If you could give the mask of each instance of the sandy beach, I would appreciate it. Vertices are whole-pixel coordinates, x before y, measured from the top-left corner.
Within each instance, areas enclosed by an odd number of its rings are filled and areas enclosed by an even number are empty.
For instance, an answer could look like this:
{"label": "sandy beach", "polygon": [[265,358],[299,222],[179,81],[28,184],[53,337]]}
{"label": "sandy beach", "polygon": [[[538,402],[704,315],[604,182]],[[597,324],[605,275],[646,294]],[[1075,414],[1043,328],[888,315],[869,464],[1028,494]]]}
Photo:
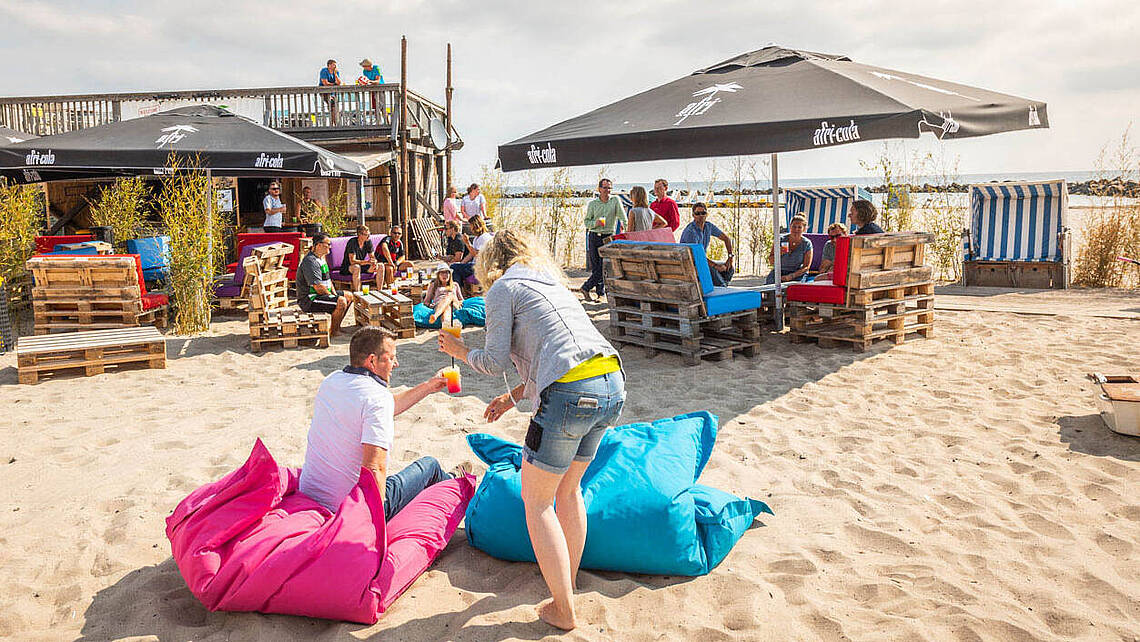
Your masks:
{"label": "sandy beach", "polygon": [[[1140,294],[1115,291],[1030,292],[942,288],[934,338],[862,352],[791,344],[785,335],[768,335],[758,357],[685,368],[677,357],[624,350],[628,377],[627,423],[707,408],[722,420],[718,444],[702,482],[764,500],[776,513],[756,523],[722,564],[705,578],[655,577],[585,571],[579,576],[581,627],[565,639],[618,640],[919,640],[1137,640],[1140,623],[1140,440],[1110,433],[1097,415],[1088,371],[1125,372],[1140,368]],[[241,464],[259,436],[280,462],[301,465],[314,392],[322,377],[347,363],[347,335],[328,348],[250,353],[245,322],[218,317],[207,335],[187,339],[168,335],[168,367],[16,385],[15,354],[0,355],[0,487],[0,637],[13,639],[252,640],[311,639],[462,640],[538,639],[555,634],[533,615],[545,589],[536,566],[498,561],[469,546],[461,529],[433,567],[373,626],[247,613],[210,613],[189,593],[171,558],[163,520],[184,495]],[[516,412],[488,427],[480,412],[503,383],[465,370],[463,395],[437,395],[397,418],[396,464],[432,453],[447,466],[471,457],[463,435],[487,430],[521,442],[528,418]],[[400,342],[394,385],[413,385],[444,365],[431,332]],[[464,332],[469,344],[482,345],[481,329]],[[605,307],[591,305],[597,324],[606,326]]]}

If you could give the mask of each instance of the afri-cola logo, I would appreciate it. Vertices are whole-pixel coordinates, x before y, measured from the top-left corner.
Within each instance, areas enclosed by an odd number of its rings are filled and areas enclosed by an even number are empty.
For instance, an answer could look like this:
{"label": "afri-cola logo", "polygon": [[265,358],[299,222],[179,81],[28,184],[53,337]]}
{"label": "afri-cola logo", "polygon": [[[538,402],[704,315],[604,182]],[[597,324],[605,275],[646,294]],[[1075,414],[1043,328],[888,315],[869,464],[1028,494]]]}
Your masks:
{"label": "afri-cola logo", "polygon": [[545,149],[532,144],[526,154],[528,159],[531,164],[553,164],[557,162],[556,155],[556,150],[552,145],[548,143]]}
{"label": "afri-cola logo", "polygon": [[255,167],[260,168],[278,169],[283,168],[283,157],[280,153],[272,157],[265,153],[261,153],[255,161]]}
{"label": "afri-cola logo", "polygon": [[41,153],[33,149],[25,156],[25,165],[53,165],[56,161],[56,157],[51,150]]}
{"label": "afri-cola logo", "polygon": [[829,145],[859,140],[860,136],[858,126],[853,119],[847,125],[837,126],[830,124],[826,121],[822,121],[820,127],[815,130],[813,138],[813,146]]}

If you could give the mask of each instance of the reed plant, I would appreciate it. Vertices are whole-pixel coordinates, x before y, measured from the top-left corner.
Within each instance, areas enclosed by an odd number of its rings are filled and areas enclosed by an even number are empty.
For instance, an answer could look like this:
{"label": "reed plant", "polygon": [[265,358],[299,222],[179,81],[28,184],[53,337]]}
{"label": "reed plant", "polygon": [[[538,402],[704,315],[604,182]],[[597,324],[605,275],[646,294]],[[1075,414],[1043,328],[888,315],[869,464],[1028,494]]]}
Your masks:
{"label": "reed plant", "polygon": [[191,168],[202,167],[199,159],[182,159],[172,153],[168,160],[157,205],[158,211],[170,237],[170,288],[177,307],[173,328],[178,334],[193,334],[208,331],[211,319],[211,301],[213,277],[224,263],[224,224],[217,211],[213,187],[205,172]]}
{"label": "reed plant", "polygon": [[9,294],[13,296],[26,273],[25,263],[35,252],[35,238],[46,225],[46,211],[43,191],[37,186],[8,185],[0,178],[0,278],[8,287]]}
{"label": "reed plant", "polygon": [[947,186],[958,182],[960,178],[958,170],[959,157],[947,157],[943,149],[937,154],[927,154],[921,161],[924,174],[933,178],[934,184],[940,186],[937,191],[926,193],[922,206],[921,229],[934,235],[934,241],[926,246],[937,275],[946,280],[956,281],[960,278],[962,261],[962,233],[967,223],[967,207],[950,193]]}
{"label": "reed plant", "polygon": [[1122,256],[1140,261],[1140,200],[1126,197],[1116,186],[1128,180],[1135,180],[1140,173],[1140,155],[1132,141],[1129,125],[1113,147],[1106,146],[1101,152],[1096,163],[1096,173],[1101,180],[1094,182],[1094,197],[1098,205],[1087,212],[1081,227],[1083,242],[1078,250],[1071,278],[1075,284],[1090,287],[1140,287],[1140,277],[1135,266],[1119,260]]}
{"label": "reed plant", "polygon": [[[348,192],[344,180],[340,185],[333,188],[329,195],[327,203],[323,206],[314,207],[306,216],[308,223],[321,225],[323,231],[331,236],[338,236],[353,227],[348,209]],[[297,202],[301,203],[301,196],[297,196]]]}
{"label": "reed plant", "polygon": [[116,245],[123,245],[128,240],[139,238],[141,229],[149,214],[148,210],[150,194],[147,184],[141,176],[118,178],[110,185],[100,188],[97,198],[93,202],[89,201],[92,220],[95,225],[110,227]]}
{"label": "reed plant", "polygon": [[882,206],[880,210],[880,225],[887,231],[909,231],[914,229],[915,222],[915,211],[910,194],[910,187],[917,182],[915,167],[921,163],[912,162],[908,159],[905,144],[896,142],[883,142],[876,157],[870,160],[860,160],[860,165],[878,179],[885,190]]}
{"label": "reed plant", "polygon": [[487,218],[494,222],[497,227],[505,225],[505,221],[501,221],[502,214],[501,207],[504,195],[508,188],[508,183],[504,172],[486,164],[480,166],[478,182],[483,196],[486,202],[486,210]]}

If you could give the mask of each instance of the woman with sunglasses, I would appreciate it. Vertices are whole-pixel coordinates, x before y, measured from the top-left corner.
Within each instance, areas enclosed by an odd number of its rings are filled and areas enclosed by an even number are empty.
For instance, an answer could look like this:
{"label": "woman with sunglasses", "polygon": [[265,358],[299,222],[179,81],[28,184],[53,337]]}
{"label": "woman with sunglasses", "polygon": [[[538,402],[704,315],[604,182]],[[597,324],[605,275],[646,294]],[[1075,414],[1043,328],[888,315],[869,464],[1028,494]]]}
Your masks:
{"label": "woman with sunglasses", "polygon": [[819,268],[820,278],[829,278],[834,261],[837,241],[839,237],[847,235],[848,231],[846,227],[843,223],[836,222],[828,225],[827,232],[829,239],[825,244],[822,250],[822,256]]}
{"label": "woman with sunglasses", "polygon": [[[781,261],[780,259],[781,282],[801,281],[806,277],[812,261],[813,246],[810,240],[804,236],[807,226],[807,221],[805,217],[798,214],[792,217],[789,226],[789,233],[780,239]],[[774,269],[766,278],[766,283],[774,283],[775,277]]]}

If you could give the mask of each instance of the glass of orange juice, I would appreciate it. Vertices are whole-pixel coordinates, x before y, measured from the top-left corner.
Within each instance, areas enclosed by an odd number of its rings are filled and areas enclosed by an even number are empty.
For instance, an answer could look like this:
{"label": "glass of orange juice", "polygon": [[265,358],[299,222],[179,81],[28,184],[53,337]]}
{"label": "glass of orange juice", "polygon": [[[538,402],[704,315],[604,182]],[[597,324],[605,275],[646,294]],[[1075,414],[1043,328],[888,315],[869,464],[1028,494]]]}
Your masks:
{"label": "glass of orange juice", "polygon": [[453,366],[442,370],[441,374],[445,379],[447,383],[447,389],[450,394],[456,394],[462,391],[460,370]]}
{"label": "glass of orange juice", "polygon": [[460,337],[463,326],[459,321],[452,319],[450,323],[441,327],[442,330],[458,338]]}

